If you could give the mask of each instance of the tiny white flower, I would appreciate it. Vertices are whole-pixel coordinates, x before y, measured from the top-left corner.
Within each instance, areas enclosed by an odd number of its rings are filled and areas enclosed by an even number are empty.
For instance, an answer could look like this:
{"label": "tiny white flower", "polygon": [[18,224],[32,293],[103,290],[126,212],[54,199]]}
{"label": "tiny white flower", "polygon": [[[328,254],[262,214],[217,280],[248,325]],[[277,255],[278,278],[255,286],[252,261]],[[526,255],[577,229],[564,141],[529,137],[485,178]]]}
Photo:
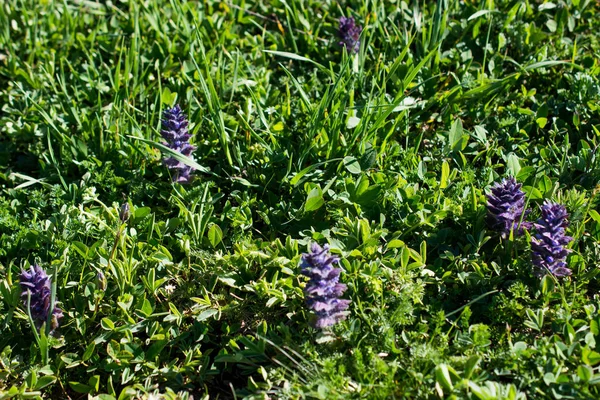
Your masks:
{"label": "tiny white flower", "polygon": [[271,115],[275,113],[276,111],[275,107],[270,106],[265,109],[265,112],[269,115]]}
{"label": "tiny white flower", "polygon": [[165,292],[170,295],[171,294],[173,293],[176,288],[176,286],[169,283],[170,284],[165,285],[164,288]]}

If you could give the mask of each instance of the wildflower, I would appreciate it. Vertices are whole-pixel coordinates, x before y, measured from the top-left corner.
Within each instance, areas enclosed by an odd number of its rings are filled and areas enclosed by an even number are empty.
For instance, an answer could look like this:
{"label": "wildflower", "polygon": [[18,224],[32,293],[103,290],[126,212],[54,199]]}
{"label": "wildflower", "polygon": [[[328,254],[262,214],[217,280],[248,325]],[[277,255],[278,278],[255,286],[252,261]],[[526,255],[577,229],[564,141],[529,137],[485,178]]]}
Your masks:
{"label": "wildflower", "polygon": [[559,204],[546,201],[541,208],[542,216],[534,225],[537,231],[532,240],[531,244],[532,250],[532,262],[536,270],[536,275],[540,277],[548,273],[550,273],[558,277],[569,276],[572,272],[567,266],[566,261],[566,257],[571,250],[564,247],[574,238],[565,235],[565,230],[568,226],[568,214],[565,207]]}
{"label": "wildflower", "polygon": [[176,287],[176,286],[169,283],[170,284],[165,285],[164,290],[167,295],[170,295],[175,291]]}
{"label": "wildflower", "polygon": [[[187,119],[178,104],[172,108],[164,111],[162,123],[163,127],[161,134],[166,141],[165,145],[187,157],[190,157],[192,152],[197,148],[189,143],[190,135],[187,128],[188,124]],[[173,172],[173,182],[188,183],[192,180],[191,173],[193,168],[187,165],[173,157],[169,157],[163,161]]]}
{"label": "wildflower", "polygon": [[22,270],[20,277],[20,284],[23,290],[22,297],[26,307],[29,295],[30,297],[30,311],[32,319],[37,323],[38,327],[48,320],[49,313],[52,312],[51,325],[52,330],[56,329],[59,325],[59,321],[63,316],[62,310],[55,305],[54,309],[50,311],[51,293],[51,284],[49,276],[41,267],[37,265],[31,266],[30,271]]}
{"label": "wildflower", "polygon": [[348,52],[353,53],[358,53],[360,46],[360,42],[359,38],[363,28],[359,25],[356,25],[355,21],[353,17],[341,17],[339,21],[339,29],[338,33],[341,39],[339,43],[340,46],[344,46]]}
{"label": "wildflower", "polygon": [[119,218],[122,223],[124,223],[129,219],[130,215],[130,207],[128,203],[126,202],[121,205],[121,206],[119,214]]}
{"label": "wildflower", "polygon": [[306,303],[309,308],[315,312],[317,318],[315,326],[318,328],[324,328],[332,325],[346,318],[347,312],[344,311],[349,307],[350,300],[338,299],[346,290],[346,285],[338,282],[341,269],[332,266],[338,263],[339,258],[330,254],[328,245],[321,247],[317,243],[313,243],[310,252],[302,255],[301,273],[310,279],[304,290],[306,298]]}
{"label": "wildflower", "polygon": [[524,217],[529,214],[530,210],[525,210],[525,194],[521,189],[521,184],[517,183],[513,177],[509,177],[494,185],[491,189],[491,193],[487,195],[488,221],[493,229],[500,231],[502,238],[508,238],[512,230],[515,236],[523,233],[524,229],[530,230],[532,224],[528,222],[520,222],[522,216]]}

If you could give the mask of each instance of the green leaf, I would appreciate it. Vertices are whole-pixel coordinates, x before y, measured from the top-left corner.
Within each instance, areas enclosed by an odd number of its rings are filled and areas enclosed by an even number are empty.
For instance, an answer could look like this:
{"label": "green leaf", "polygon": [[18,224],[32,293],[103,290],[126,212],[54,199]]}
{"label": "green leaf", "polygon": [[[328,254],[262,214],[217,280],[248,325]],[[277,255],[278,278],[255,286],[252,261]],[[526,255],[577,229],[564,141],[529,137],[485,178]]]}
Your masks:
{"label": "green leaf", "polygon": [[536,172],[535,168],[531,166],[524,166],[526,167],[522,167],[516,177],[517,181],[518,181],[522,182],[526,180]]}
{"label": "green leaf", "polygon": [[443,189],[447,187],[449,174],[450,174],[450,169],[449,165],[447,161],[442,162],[442,169],[440,183],[440,188]]}
{"label": "green leaf", "polygon": [[222,241],[223,234],[221,228],[216,224],[212,224],[207,233],[209,241],[213,248],[216,248],[218,244]]}
{"label": "green leaf", "polygon": [[551,276],[547,275],[545,275],[541,282],[542,293],[546,296],[550,295],[554,290],[555,286],[554,280]]}
{"label": "green leaf", "polygon": [[519,160],[519,157],[514,154],[515,153],[510,153],[508,156],[507,163],[507,167],[508,171],[510,171],[512,176],[517,176],[521,168]]}
{"label": "green leaf", "polygon": [[398,248],[405,247],[405,244],[402,240],[394,239],[390,241],[387,246],[388,249]]}
{"label": "green leaf", "polygon": [[467,20],[467,21],[471,21],[484,15],[492,13],[496,13],[500,11],[496,10],[479,10],[470,16]]}
{"label": "green leaf", "polygon": [[469,379],[472,375],[477,366],[481,360],[480,356],[475,355],[470,357],[467,361],[464,372],[463,373],[464,378]]}
{"label": "green leaf", "polygon": [[100,375],[95,375],[91,377],[90,377],[88,381],[88,385],[93,388],[93,389],[96,393],[99,389],[100,379]]}
{"label": "green leaf", "polygon": [[151,213],[151,208],[149,207],[139,207],[135,209],[134,215],[134,219],[138,220],[143,218]]}
{"label": "green leaf", "polygon": [[306,212],[309,212],[317,210],[323,206],[325,202],[323,198],[321,188],[317,186],[310,191],[307,197],[306,203],[304,208]]}
{"label": "green leaf", "polygon": [[322,65],[308,58],[299,55],[294,53],[281,51],[269,50],[263,50],[263,52],[290,59],[298,61],[307,62],[315,65],[319,68],[324,72],[326,72],[331,75],[330,71]]}
{"label": "green leaf", "polygon": [[577,369],[577,374],[582,381],[587,382],[592,378],[593,374],[593,370],[590,366],[584,365],[579,365]]}
{"label": "green leaf", "polygon": [[171,149],[164,145],[145,138],[137,137],[138,136],[127,135],[130,139],[138,140],[158,149],[162,152],[166,154],[167,156],[172,157],[185,164],[201,172],[210,174],[214,176],[218,176],[207,168],[202,166],[192,159],[192,158],[184,156],[184,155],[176,151]]}
{"label": "green leaf", "polygon": [[435,370],[436,380],[445,390],[452,391],[454,387],[449,373],[448,366],[444,364],[439,364]]}
{"label": "green leaf", "polygon": [[94,342],[93,341],[88,344],[84,353],[82,357],[82,361],[84,361],[84,362],[90,359],[94,352],[96,346]]}
{"label": "green leaf", "polygon": [[341,160],[343,159],[337,158],[333,159],[331,159],[323,162],[317,163],[303,169],[299,172],[290,180],[290,184],[294,186],[295,186],[299,185],[301,178],[308,173],[311,172],[320,166],[332,162],[336,162]]}
{"label": "green leaf", "polygon": [[152,305],[148,299],[144,298],[143,304],[140,310],[146,317],[150,317],[152,315],[153,311]]}
{"label": "green leaf", "polygon": [[590,349],[586,347],[582,349],[582,359],[585,364],[591,366],[593,366],[599,363],[600,363],[600,353],[597,352]]}
{"label": "green leaf", "polygon": [[101,320],[101,325],[103,329],[108,330],[114,330],[115,326],[113,322],[113,321],[106,317]]}
{"label": "green leaf", "polygon": [[526,194],[528,196],[533,200],[543,199],[543,195],[538,189],[531,186],[523,186],[522,189]]}
{"label": "green leaf", "polygon": [[161,96],[161,100],[162,104],[164,104],[170,107],[174,102],[177,96],[177,93],[173,94],[172,94],[171,90],[167,87],[165,87],[162,92]]}
{"label": "green leaf", "polygon": [[76,392],[84,394],[91,393],[93,390],[93,388],[87,385],[77,382],[68,382],[70,387]]}
{"label": "green leaf", "polygon": [[210,318],[218,313],[218,310],[214,309],[207,309],[200,313],[196,318],[197,321],[203,321],[209,318]]}
{"label": "green leaf", "polygon": [[549,61],[544,61],[531,64],[525,67],[524,70],[528,71],[540,68],[542,68],[560,65],[566,65],[581,69],[581,67],[575,64],[569,62],[563,61],[559,61],[547,60]]}
{"label": "green leaf", "polygon": [[39,378],[38,378],[37,382],[35,385],[34,390],[39,390],[52,384],[58,379],[54,376],[43,376]]}
{"label": "green leaf", "polygon": [[536,122],[540,128],[544,128],[547,122],[548,118],[548,110],[549,110],[548,106],[545,102],[543,105],[538,108],[536,115]]}
{"label": "green leaf", "polygon": [[348,171],[349,172],[353,174],[360,174],[361,172],[361,167],[358,161],[355,157],[349,156],[348,156],[343,159],[343,163],[345,167]]}
{"label": "green leaf", "polygon": [[370,142],[368,143],[367,143],[365,147],[365,151],[361,158],[360,163],[362,169],[367,169],[371,168],[376,164],[377,160],[377,150]]}
{"label": "green leaf", "polygon": [[451,149],[454,149],[455,147],[459,142],[461,140],[464,133],[462,122],[461,120],[457,118],[454,121],[449,132],[449,145]]}
{"label": "green leaf", "polygon": [[589,212],[590,217],[595,221],[599,223],[600,223],[600,215],[596,210],[590,209]]}

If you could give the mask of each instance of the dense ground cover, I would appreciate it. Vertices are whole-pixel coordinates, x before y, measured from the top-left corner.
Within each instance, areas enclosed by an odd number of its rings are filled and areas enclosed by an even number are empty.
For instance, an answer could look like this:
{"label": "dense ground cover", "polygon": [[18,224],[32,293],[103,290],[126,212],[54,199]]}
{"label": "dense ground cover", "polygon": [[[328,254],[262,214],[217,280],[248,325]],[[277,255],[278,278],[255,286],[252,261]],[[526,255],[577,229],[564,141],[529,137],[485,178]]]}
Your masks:
{"label": "dense ground cover", "polygon": [[[591,0],[525,1],[237,1],[63,1],[3,0],[0,11],[0,398],[196,399],[209,398],[467,398],[471,399],[594,398],[600,397],[600,311],[599,290],[600,92],[600,6]],[[566,206],[570,277],[540,274],[532,262],[532,242],[544,227],[503,235],[489,223],[486,202],[491,186],[512,175],[522,186],[527,210],[520,224],[538,221],[545,200]],[[305,304],[307,277],[301,273],[302,256],[315,241],[340,258],[340,281],[348,286],[341,298],[350,300],[347,318],[324,330],[315,327],[314,314]],[[175,155],[161,144],[162,113],[177,104],[187,116],[193,149],[193,181],[173,183],[173,172],[161,160]],[[36,263],[48,273],[54,289],[44,299],[54,299],[63,316],[57,329],[32,321],[22,295],[21,272]],[[345,15],[363,27],[357,54],[339,45],[338,20]]]}

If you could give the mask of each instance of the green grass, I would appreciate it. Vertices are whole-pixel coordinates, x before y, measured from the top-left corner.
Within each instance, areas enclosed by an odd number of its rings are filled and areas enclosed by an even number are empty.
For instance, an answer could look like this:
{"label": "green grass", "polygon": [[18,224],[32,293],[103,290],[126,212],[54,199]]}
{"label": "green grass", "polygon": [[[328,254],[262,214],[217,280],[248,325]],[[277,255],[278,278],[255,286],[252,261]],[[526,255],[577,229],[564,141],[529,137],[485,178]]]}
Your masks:
{"label": "green grass", "polygon": [[[324,1],[300,0],[187,2],[179,0],[57,1],[3,0],[0,13],[0,398],[190,399],[419,398],[493,399],[556,398],[597,399],[600,395],[600,311],[598,263],[600,256],[600,157],[597,153],[600,137],[600,8],[594,0],[538,1]],[[570,278],[534,277],[528,235],[504,241],[486,226],[486,192],[491,184],[510,174],[523,184],[534,221],[545,198],[565,204],[570,214]],[[344,298],[352,300],[349,317],[326,333],[314,329],[305,303],[299,261],[312,241],[329,244],[341,260],[341,280],[349,286]],[[174,185],[162,161],[161,111],[177,103],[188,113],[197,170],[192,185]],[[57,303],[66,314],[59,329],[50,337],[32,327],[20,294],[19,272],[36,262],[55,278]],[[338,46],[337,23],[344,14],[364,26],[359,54],[348,54]],[[122,225],[117,215],[124,200],[132,207],[131,219]],[[101,291],[95,276],[101,271],[107,276],[107,290]]]}

